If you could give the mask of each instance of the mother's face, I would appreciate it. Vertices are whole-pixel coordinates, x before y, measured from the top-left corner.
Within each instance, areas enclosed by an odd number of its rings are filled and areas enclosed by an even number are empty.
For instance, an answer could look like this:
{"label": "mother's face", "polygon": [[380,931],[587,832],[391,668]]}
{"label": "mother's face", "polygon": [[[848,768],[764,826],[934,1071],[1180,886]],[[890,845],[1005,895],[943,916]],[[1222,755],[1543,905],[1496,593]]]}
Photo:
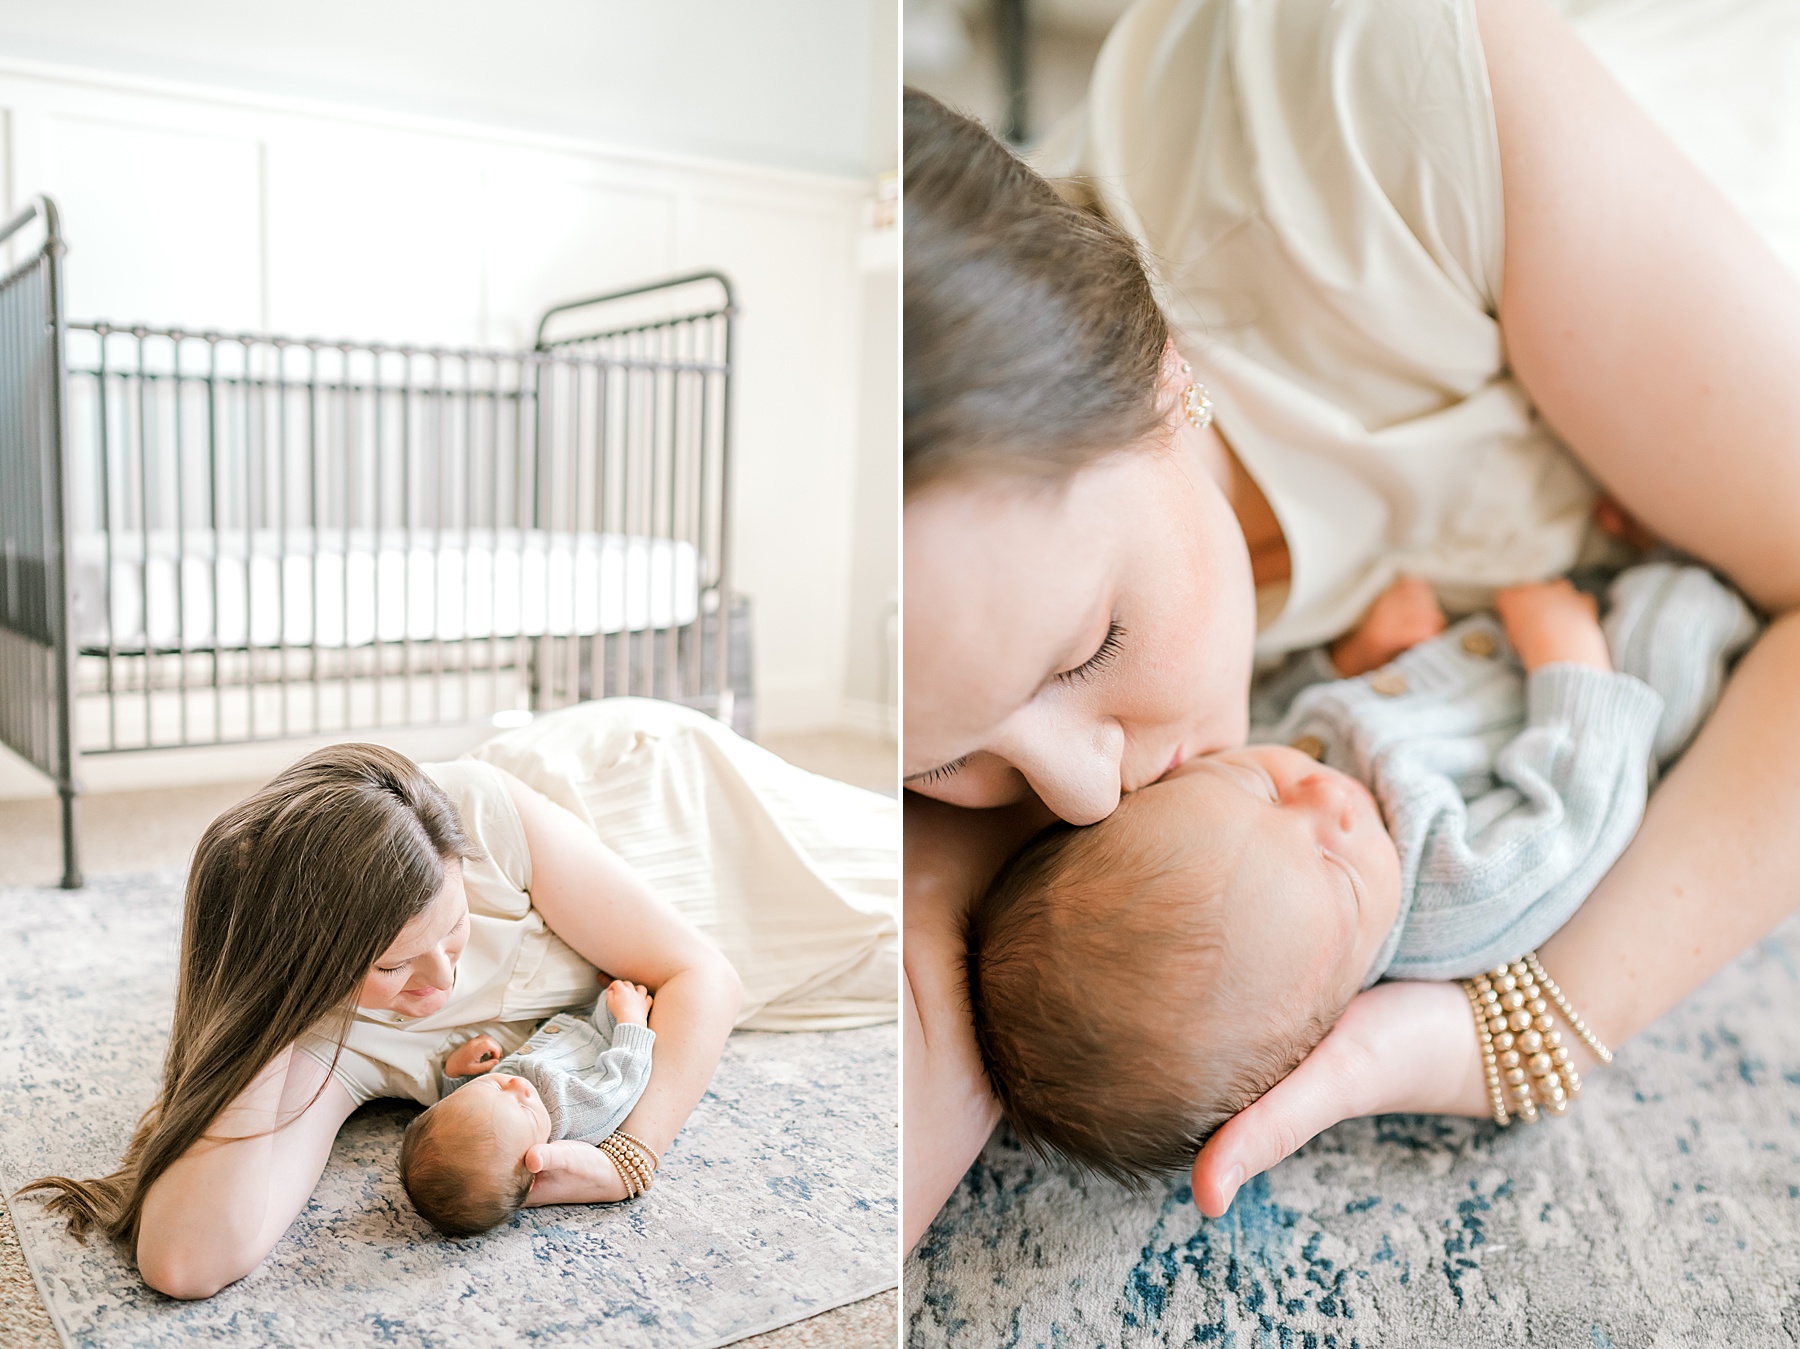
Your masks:
{"label": "mother's face", "polygon": [[454,986],[454,971],[469,937],[470,920],[461,862],[446,864],[444,885],[425,910],[412,919],[370,968],[357,995],[358,1006],[366,1010],[391,1010],[413,1018],[429,1016],[445,1007]]}
{"label": "mother's face", "polygon": [[1033,792],[1062,819],[1081,825],[1106,817],[1121,797],[1196,754],[1241,743],[1245,734],[1255,608],[1248,556],[1239,523],[1199,460],[1193,436],[1184,432],[1170,448],[1124,450],[1093,463],[1055,487],[999,478],[948,483],[914,494],[905,510],[905,770],[909,788],[954,804],[982,808],[1017,802]]}

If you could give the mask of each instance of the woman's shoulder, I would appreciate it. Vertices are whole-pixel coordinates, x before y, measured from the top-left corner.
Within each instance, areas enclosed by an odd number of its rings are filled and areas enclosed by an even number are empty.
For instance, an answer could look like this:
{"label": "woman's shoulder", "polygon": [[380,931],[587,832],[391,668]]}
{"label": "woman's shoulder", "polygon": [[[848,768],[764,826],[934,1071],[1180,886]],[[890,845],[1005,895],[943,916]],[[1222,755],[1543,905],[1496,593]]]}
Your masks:
{"label": "woman's shoulder", "polygon": [[479,759],[465,758],[419,766],[443,790],[456,809],[466,834],[479,855],[465,864],[465,878],[473,910],[493,909],[508,915],[529,906],[528,894],[531,883],[531,858],[524,827],[504,771]]}

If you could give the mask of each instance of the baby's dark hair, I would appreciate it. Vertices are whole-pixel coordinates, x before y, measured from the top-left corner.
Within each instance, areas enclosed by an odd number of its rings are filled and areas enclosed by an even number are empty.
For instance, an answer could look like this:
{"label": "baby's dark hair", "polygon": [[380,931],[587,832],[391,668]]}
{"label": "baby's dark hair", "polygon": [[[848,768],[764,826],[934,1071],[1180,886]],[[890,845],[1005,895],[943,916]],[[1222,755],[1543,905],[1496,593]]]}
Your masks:
{"label": "baby's dark hair", "polygon": [[1187,1171],[1211,1132],[1282,1079],[1322,1039],[1343,1008],[1310,1006],[1286,990],[1245,988],[1225,947],[1221,905],[1250,899],[1236,890],[1237,867],[1209,856],[1200,841],[1150,839],[1121,812],[1084,829],[1058,823],[1039,833],[1006,865],[974,907],[967,928],[967,979],[976,1037],[987,1074],[1009,1122],[1025,1145],[1134,1187],[1156,1176]]}
{"label": "baby's dark hair", "polygon": [[531,1188],[532,1174],[522,1157],[500,1185],[483,1182],[490,1179],[471,1172],[468,1150],[442,1126],[449,1116],[434,1106],[415,1117],[404,1134],[400,1158],[401,1181],[416,1210],[441,1233],[453,1237],[473,1236],[509,1221],[523,1206]]}

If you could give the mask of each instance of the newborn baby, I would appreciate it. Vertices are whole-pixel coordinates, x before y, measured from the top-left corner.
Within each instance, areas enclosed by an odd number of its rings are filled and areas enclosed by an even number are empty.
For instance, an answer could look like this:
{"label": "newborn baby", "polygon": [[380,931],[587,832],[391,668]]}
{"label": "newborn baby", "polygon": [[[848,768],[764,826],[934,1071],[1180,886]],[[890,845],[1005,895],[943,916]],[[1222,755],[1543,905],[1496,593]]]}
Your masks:
{"label": "newborn baby", "polygon": [[605,991],[588,1020],[562,1013],[545,1022],[517,1052],[502,1059],[498,1042],[482,1034],[459,1046],[445,1061],[444,1074],[453,1084],[448,1094],[413,1120],[403,1140],[400,1162],[403,1184],[419,1213],[451,1237],[473,1235],[506,1221],[523,1206],[535,1179],[525,1160],[532,1146],[567,1137],[597,1144],[614,1132],[643,1093],[650,1074],[654,1033],[646,1025],[653,998],[644,987],[616,979]]}
{"label": "newborn baby", "polygon": [[1465,978],[1537,947],[1566,921],[1629,843],[1641,819],[1652,772],[1684,748],[1718,696],[1727,662],[1753,639],[1758,625],[1742,599],[1699,567],[1657,563],[1627,570],[1613,583],[1604,631],[1593,600],[1563,581],[1502,591],[1495,616],[1475,615],[1449,628],[1424,582],[1400,581],[1334,652],[1303,652],[1258,685],[1251,730],[1251,746],[1198,757],[1123,799],[1109,819],[1084,829],[1053,825],[1014,857],[974,908],[969,931],[969,993],[984,1063],[1007,1115],[1024,1141],[1126,1182],[1188,1168],[1207,1135],[1289,1072],[1323,1037],[1356,992],[1381,978]]}

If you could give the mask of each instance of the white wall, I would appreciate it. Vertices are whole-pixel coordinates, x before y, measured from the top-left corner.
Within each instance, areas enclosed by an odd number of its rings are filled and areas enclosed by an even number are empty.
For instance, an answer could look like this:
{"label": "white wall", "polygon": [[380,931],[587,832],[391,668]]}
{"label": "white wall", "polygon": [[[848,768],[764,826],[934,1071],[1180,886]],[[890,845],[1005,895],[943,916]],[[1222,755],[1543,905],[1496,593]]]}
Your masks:
{"label": "white wall", "polygon": [[871,31],[895,25],[895,0],[509,0],[309,0],[303,5],[244,0],[0,0],[0,54],[254,93],[284,95],[408,113],[421,113],[654,149],[841,174],[868,174],[865,128]]}
{"label": "white wall", "polygon": [[[539,309],[555,299],[682,269],[716,265],[736,280],[742,313],[736,420],[733,582],[755,599],[759,727],[772,732],[838,724],[846,679],[863,273],[858,264],[868,180],[618,149],[598,142],[0,58],[0,203],[8,214],[39,190],[58,198],[68,239],[68,312],[71,317],[481,346],[528,344]],[[868,145],[861,117],[854,117],[858,158]]]}

